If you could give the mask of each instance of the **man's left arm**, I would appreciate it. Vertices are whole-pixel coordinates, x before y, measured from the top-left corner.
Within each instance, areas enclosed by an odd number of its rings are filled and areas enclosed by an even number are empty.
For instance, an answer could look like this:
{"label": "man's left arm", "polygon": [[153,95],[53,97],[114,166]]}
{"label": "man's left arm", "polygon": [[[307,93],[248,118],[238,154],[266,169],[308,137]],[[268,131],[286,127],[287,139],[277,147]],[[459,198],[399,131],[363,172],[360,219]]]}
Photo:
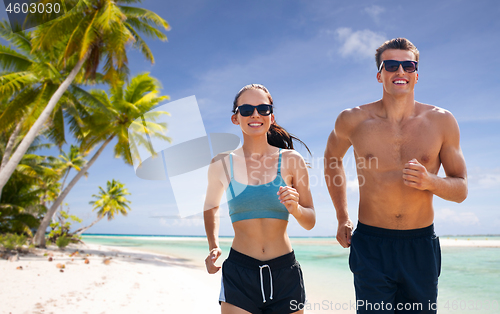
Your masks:
{"label": "man's left arm", "polygon": [[458,124],[452,114],[446,111],[441,118],[439,122],[440,127],[442,127],[443,141],[439,156],[446,174],[444,178],[438,176],[431,173],[427,172],[426,168],[415,159],[408,162],[403,171],[403,177],[405,185],[421,190],[427,190],[444,199],[460,203],[466,199],[468,193],[467,184],[467,174],[465,160],[460,147],[460,134]]}

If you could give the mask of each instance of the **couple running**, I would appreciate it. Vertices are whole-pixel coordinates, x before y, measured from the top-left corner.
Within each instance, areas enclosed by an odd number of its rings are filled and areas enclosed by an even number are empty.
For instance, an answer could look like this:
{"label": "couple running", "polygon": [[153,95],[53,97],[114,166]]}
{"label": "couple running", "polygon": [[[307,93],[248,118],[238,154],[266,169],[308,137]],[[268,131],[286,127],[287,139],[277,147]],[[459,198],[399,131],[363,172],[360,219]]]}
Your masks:
{"label": "couple running", "polygon": [[[382,312],[387,313],[436,313],[437,286],[441,265],[439,240],[433,231],[433,194],[450,201],[461,202],[467,197],[467,182],[465,161],[460,148],[458,123],[449,111],[414,101],[414,87],[418,80],[418,68],[419,52],[411,42],[403,38],[397,38],[386,42],[376,50],[377,80],[383,85],[383,96],[381,100],[341,112],[329,137],[325,152],[325,178],[338,218],[337,240],[345,248],[350,247],[349,265],[354,277],[358,313]],[[254,84],[243,87],[235,97],[231,122],[241,127],[244,141],[242,147],[232,152],[218,155],[209,167],[209,181],[204,210],[205,226],[210,252],[205,261],[207,271],[212,274],[221,269],[216,263],[221,254],[218,239],[219,220],[217,215],[222,194],[226,193],[230,215],[235,234],[230,252],[222,267],[222,282],[219,300],[222,313],[304,313],[291,304],[305,304],[305,290],[300,265],[296,260],[286,230],[290,213],[307,231],[314,227],[316,219],[309,183],[307,167],[301,155],[294,150],[292,140],[300,141],[277,124],[273,112],[273,100],[268,90],[263,85]],[[353,146],[360,186],[359,214],[356,230],[348,215],[345,176],[342,160],[350,146]],[[446,174],[444,178],[436,176],[442,163]]]}

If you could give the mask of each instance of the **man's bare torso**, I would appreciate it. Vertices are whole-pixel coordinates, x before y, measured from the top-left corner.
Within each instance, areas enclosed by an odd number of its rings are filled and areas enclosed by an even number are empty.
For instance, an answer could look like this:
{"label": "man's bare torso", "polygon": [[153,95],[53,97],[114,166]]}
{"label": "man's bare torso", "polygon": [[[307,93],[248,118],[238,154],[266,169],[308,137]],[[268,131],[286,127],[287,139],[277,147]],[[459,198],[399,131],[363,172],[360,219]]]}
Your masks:
{"label": "man's bare torso", "polygon": [[414,158],[425,167],[429,173],[437,174],[441,163],[439,155],[443,141],[444,135],[439,123],[440,117],[444,113],[442,109],[416,102],[414,113],[401,121],[392,121],[380,115],[379,111],[380,103],[376,102],[351,109],[349,122],[353,123],[350,135],[350,140],[353,145],[360,187],[359,221],[366,224],[391,229],[414,229],[429,226],[433,221],[432,192],[415,189],[404,184],[403,171],[405,164]]}

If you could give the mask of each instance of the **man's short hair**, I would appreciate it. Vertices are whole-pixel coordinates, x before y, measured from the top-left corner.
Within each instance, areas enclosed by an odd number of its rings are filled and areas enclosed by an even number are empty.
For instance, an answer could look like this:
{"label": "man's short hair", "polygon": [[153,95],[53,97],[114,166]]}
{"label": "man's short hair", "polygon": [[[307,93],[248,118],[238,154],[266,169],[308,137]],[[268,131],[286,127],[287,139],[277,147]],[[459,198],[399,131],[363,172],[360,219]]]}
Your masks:
{"label": "man's short hair", "polygon": [[419,52],[415,45],[411,43],[408,39],[404,38],[396,38],[387,41],[382,44],[376,51],[375,57],[376,61],[377,69],[381,68],[380,67],[381,61],[381,56],[384,51],[390,49],[394,49],[407,50],[413,52],[414,55],[417,62],[419,61]]}

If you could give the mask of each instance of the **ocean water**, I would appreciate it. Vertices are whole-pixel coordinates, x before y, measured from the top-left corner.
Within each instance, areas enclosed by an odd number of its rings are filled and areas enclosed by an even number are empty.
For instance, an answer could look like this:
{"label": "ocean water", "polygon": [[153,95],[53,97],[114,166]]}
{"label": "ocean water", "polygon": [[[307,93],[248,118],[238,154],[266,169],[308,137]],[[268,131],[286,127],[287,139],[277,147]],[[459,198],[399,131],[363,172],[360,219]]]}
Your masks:
{"label": "ocean water", "polygon": [[[500,248],[454,247],[442,247],[442,268],[439,282],[438,313],[468,313],[495,314],[500,313]],[[356,303],[353,284],[353,278],[348,265],[349,250],[343,248],[332,238],[291,238],[293,247],[297,258],[303,270],[308,302],[305,308],[317,313],[356,313],[353,309]],[[189,259],[192,264],[204,269],[204,260],[208,253],[208,245],[205,237],[149,236],[113,236],[87,235],[83,237],[85,243],[124,247],[128,247],[149,252],[161,253]],[[219,266],[227,256],[233,238],[220,237],[220,245],[223,253],[219,261]],[[458,239],[483,240],[500,240],[498,236],[473,236],[469,237],[458,237]]]}

